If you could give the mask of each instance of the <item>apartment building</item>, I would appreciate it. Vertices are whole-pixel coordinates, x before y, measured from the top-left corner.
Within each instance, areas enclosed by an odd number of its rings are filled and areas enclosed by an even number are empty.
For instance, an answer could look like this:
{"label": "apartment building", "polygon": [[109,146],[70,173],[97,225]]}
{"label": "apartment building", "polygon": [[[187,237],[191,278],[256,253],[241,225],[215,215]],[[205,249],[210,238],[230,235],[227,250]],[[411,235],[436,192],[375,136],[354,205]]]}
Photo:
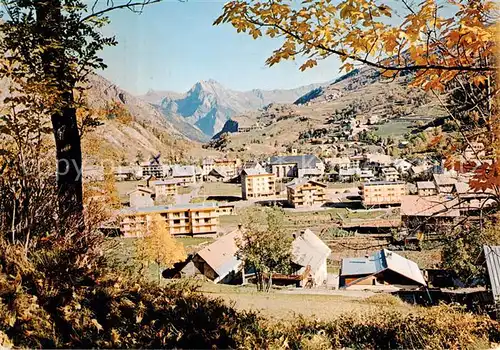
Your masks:
{"label": "apartment building", "polygon": [[251,198],[256,198],[267,197],[272,196],[276,194],[275,180],[276,176],[273,174],[268,173],[262,170],[254,169],[244,169],[241,174],[241,178],[242,198],[245,200]]}
{"label": "apartment building", "polygon": [[388,182],[395,181],[399,180],[400,175],[398,171],[393,167],[389,167],[381,169],[381,177],[384,181]]}
{"label": "apartment building", "polygon": [[207,158],[203,160],[202,166],[202,170],[203,176],[208,176],[212,170],[216,169],[223,172],[230,178],[234,177],[238,175],[238,171],[241,167],[241,160],[237,158],[231,159],[233,158],[227,158],[215,159]]}
{"label": "apartment building", "polygon": [[391,181],[378,181],[376,182],[371,182],[365,183],[360,186],[360,194],[363,206],[390,205],[401,204],[402,197],[407,194],[407,187],[405,182]]}
{"label": "apartment building", "polygon": [[324,184],[316,181],[310,180],[296,180],[286,186],[287,192],[287,198],[288,204],[295,208],[312,207],[319,207],[323,205],[326,201],[325,196],[325,188],[328,187]]}
{"label": "apartment building", "polygon": [[197,204],[180,205],[166,206],[155,206],[143,208],[129,208],[121,210],[119,214],[120,220],[120,230],[124,237],[141,237],[146,235],[151,224],[156,218],[160,218],[165,224],[170,234],[175,235],[205,235],[216,234],[218,229],[218,206],[214,203],[201,203]]}
{"label": "apartment building", "polygon": [[150,163],[146,162],[141,164],[142,177],[149,177],[151,176],[157,178],[162,178],[168,175],[168,166],[154,162]]}
{"label": "apartment building", "polygon": [[155,192],[156,199],[174,196],[177,194],[178,182],[178,180],[174,179],[169,179],[167,180],[161,180],[152,182],[153,187]]}
{"label": "apartment building", "polygon": [[432,196],[437,194],[437,189],[435,183],[431,181],[420,181],[416,183],[418,195],[422,197],[427,196]]}

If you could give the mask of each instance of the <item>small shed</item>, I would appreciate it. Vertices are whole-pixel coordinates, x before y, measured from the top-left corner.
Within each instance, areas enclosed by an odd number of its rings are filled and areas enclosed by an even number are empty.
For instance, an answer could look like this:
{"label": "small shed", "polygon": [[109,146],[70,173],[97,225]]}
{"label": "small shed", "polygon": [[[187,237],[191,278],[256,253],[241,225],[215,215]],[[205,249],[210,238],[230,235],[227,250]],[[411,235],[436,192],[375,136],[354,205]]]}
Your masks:
{"label": "small shed", "polygon": [[426,285],[426,282],[421,271],[416,263],[397,254],[389,250],[383,249],[370,256],[362,258],[350,258],[342,259],[340,274],[340,288],[351,288],[355,286],[361,286],[365,288],[369,286],[389,286],[397,288],[416,289]]}

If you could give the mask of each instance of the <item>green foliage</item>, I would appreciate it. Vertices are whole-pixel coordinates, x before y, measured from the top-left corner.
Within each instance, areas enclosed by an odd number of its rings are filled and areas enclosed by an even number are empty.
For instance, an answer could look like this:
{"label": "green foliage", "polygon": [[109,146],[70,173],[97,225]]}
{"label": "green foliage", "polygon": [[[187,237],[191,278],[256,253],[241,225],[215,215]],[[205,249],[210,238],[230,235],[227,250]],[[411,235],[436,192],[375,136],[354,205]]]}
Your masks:
{"label": "green foliage", "polygon": [[486,277],[486,269],[484,265],[480,264],[484,245],[496,245],[500,244],[500,228],[496,225],[489,223],[483,228],[475,226],[468,226],[464,225],[451,234],[444,237],[442,254],[444,267],[455,271],[460,279],[467,284],[472,284],[478,280],[484,282]]}
{"label": "green foliage", "polygon": [[324,231],[320,234],[320,238],[323,240],[327,240],[342,237],[352,237],[356,234],[353,232],[344,230],[338,227],[329,227],[328,229]]}
{"label": "green foliage", "polygon": [[[185,285],[163,287],[106,272],[97,255],[87,248],[98,246],[85,239],[82,243],[55,240],[40,247],[27,258],[22,247],[0,240],[0,344],[5,347],[38,348],[276,348],[284,349],[375,348],[392,348],[425,349],[489,347],[491,343],[500,341],[500,328],[498,323],[486,317],[469,314],[445,306],[398,311],[373,311],[363,315],[347,314],[333,320],[323,321],[299,318],[290,323],[268,320],[254,313],[240,312],[216,299],[200,295],[193,286]],[[378,296],[373,303],[397,305],[393,297],[388,301]]]}
{"label": "green foliage", "polygon": [[[242,237],[237,243],[239,249],[238,254],[240,258],[244,261],[246,267],[252,268],[255,272],[257,276],[257,285],[259,290],[270,289],[272,282],[272,273],[287,273],[290,267],[292,248],[292,239],[286,232],[284,228],[284,211],[278,208],[274,207],[272,208],[252,208],[243,213],[242,232]],[[266,275],[268,283],[264,287],[264,282]]]}

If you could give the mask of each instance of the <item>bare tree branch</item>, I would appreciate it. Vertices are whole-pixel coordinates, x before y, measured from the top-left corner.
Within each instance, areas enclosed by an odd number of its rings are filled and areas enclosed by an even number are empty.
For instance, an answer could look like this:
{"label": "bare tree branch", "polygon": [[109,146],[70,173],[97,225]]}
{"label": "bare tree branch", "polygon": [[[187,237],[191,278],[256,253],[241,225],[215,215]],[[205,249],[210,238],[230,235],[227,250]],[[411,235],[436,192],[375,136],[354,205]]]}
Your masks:
{"label": "bare tree branch", "polygon": [[[94,12],[99,0],[96,0],[92,7],[92,13],[82,18],[80,22],[84,22],[90,19],[101,16],[105,14],[114,10],[123,9],[127,9],[135,13],[142,13],[143,8],[147,5],[149,5],[161,2],[163,0],[149,0],[137,1],[135,2],[131,0],[124,4],[118,5],[114,5],[114,2],[108,0],[107,3],[108,7],[102,10]],[[140,7],[140,10],[137,10],[136,7]]]}

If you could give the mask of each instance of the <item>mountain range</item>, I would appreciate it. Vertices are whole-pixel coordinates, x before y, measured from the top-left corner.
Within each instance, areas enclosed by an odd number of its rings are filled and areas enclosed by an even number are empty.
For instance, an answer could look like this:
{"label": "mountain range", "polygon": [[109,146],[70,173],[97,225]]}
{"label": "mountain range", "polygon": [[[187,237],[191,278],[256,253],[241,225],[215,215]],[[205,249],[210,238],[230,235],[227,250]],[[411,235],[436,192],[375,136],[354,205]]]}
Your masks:
{"label": "mountain range", "polygon": [[199,129],[206,137],[198,139],[204,141],[211,137],[222,129],[226,121],[232,117],[250,111],[254,111],[272,103],[292,103],[305,94],[312,90],[328,84],[312,84],[292,89],[283,89],[267,90],[255,89],[248,91],[236,91],[226,88],[217,81],[210,79],[210,80],[197,82],[190,90],[183,94],[166,91],[157,91],[151,90],[140,98],[158,106],[169,121],[177,116],[181,117],[188,123]]}

